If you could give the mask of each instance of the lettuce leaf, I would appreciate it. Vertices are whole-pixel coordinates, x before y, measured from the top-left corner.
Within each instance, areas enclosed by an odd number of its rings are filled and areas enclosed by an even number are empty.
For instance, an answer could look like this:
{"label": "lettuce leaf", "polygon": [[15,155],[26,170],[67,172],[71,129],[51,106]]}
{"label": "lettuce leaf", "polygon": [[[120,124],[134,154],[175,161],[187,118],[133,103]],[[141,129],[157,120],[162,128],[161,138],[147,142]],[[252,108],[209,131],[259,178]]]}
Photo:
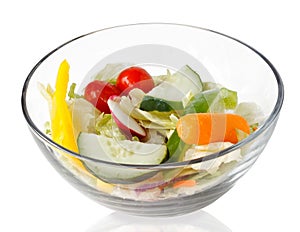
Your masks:
{"label": "lettuce leaf", "polygon": [[69,89],[68,95],[69,99],[70,100],[76,98],[81,98],[84,96],[75,93],[76,83],[72,83]]}
{"label": "lettuce leaf", "polygon": [[120,72],[126,68],[132,65],[133,64],[123,63],[115,63],[111,64],[107,64],[101,71],[99,71],[95,77],[96,80],[100,80],[112,83],[113,84],[115,84],[117,78]]}
{"label": "lettuce leaf", "polygon": [[110,138],[114,138],[118,140],[125,140],[126,138],[124,134],[122,134],[117,125],[113,119],[111,114],[107,114],[101,113],[97,119],[96,118],[96,122],[95,129],[97,134],[102,135],[103,135]]}
{"label": "lettuce leaf", "polygon": [[[196,170],[201,170],[206,171],[211,174],[213,174],[217,172],[221,164],[225,163],[229,163],[233,161],[240,161],[242,157],[240,149],[237,149],[223,156],[196,164],[191,165],[192,168]],[[215,143],[211,143],[207,145],[203,145],[197,146],[188,150],[185,154],[184,160],[190,160],[207,156],[209,155],[225,149],[231,146],[232,146],[232,144],[228,142],[217,142]]]}
{"label": "lettuce leaf", "polygon": [[216,89],[207,90],[199,93],[195,95],[187,105],[184,110],[184,114],[197,113],[203,113],[210,112],[217,113],[215,112],[222,113],[226,111],[224,110],[230,110],[235,108],[237,104],[238,101],[237,92],[230,90],[226,88],[220,88],[222,89],[214,88]]}
{"label": "lettuce leaf", "polygon": [[72,117],[72,121],[74,134],[76,138],[80,132],[84,132],[93,133],[97,132],[95,130],[96,120],[98,117],[100,113],[92,104],[83,98],[76,98],[71,101],[70,102],[68,107]]}
{"label": "lettuce leaf", "polygon": [[264,114],[260,106],[253,102],[243,102],[239,104],[238,103],[237,109],[236,107],[235,113],[245,118],[249,125],[252,126],[250,125],[258,126],[265,118]]}

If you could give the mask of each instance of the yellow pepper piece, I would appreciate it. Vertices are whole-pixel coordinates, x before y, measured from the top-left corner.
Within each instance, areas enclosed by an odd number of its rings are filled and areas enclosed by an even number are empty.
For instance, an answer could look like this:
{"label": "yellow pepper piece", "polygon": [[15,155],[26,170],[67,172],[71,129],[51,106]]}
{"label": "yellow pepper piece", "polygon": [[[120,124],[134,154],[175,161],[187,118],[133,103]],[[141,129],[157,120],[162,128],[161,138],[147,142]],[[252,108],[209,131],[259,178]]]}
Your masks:
{"label": "yellow pepper piece", "polygon": [[[78,148],[75,137],[73,129],[71,112],[69,111],[67,103],[65,99],[66,97],[69,79],[69,71],[70,67],[67,61],[65,59],[60,65],[58,72],[56,81],[55,90],[51,96],[52,97],[51,106],[52,104],[51,113],[51,121],[52,137],[53,141],[74,152],[78,153]],[[78,169],[90,177],[95,179],[93,175],[88,172],[80,160],[66,153],[63,153],[64,156],[68,158],[71,163]],[[113,185],[104,182],[96,178],[97,185],[98,188],[105,192],[110,193],[113,189]]]}
{"label": "yellow pepper piece", "polygon": [[[51,123],[52,137],[53,141],[57,143],[74,152],[78,153],[78,149],[74,135],[73,131],[71,114],[68,109],[68,106],[65,100],[68,86],[69,78],[69,71],[70,67],[67,61],[65,59],[60,65],[58,72],[56,81],[55,90],[52,95]],[[76,158],[71,156],[65,153],[63,154],[72,161],[75,165],[81,169],[85,169],[81,161]]]}
{"label": "yellow pepper piece", "polygon": [[65,100],[68,86],[69,76],[69,70],[70,66],[65,59],[61,64],[59,68],[56,83],[55,90],[52,97],[52,110],[51,115],[52,135],[52,139],[59,144],[74,152],[78,152],[78,149],[74,135],[71,115],[68,109],[67,104]]}

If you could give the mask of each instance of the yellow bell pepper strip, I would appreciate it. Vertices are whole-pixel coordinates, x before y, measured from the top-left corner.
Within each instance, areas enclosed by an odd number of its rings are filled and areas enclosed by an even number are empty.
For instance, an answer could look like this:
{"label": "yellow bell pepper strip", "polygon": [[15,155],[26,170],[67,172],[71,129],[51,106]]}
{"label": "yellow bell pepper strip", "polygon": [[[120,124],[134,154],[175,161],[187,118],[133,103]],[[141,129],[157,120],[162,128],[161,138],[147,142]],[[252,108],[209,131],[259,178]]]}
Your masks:
{"label": "yellow bell pepper strip", "polygon": [[[75,137],[73,129],[71,112],[69,111],[67,103],[65,99],[66,97],[69,79],[69,71],[70,67],[67,61],[65,59],[60,65],[57,76],[55,88],[54,92],[51,95],[52,99],[51,103],[51,123],[52,137],[53,141],[74,152],[78,153],[78,148]],[[95,178],[93,175],[88,172],[80,160],[66,153],[62,153],[74,166],[82,172],[90,177]],[[97,179],[97,188],[105,192],[110,193],[113,189],[113,185],[109,184]]]}
{"label": "yellow bell pepper strip", "polygon": [[52,97],[52,109],[51,116],[52,138],[55,142],[61,145],[74,152],[78,152],[78,149],[74,135],[71,115],[68,109],[68,106],[65,100],[66,96],[69,78],[69,65],[65,59],[61,64],[59,68],[55,87],[55,91]]}

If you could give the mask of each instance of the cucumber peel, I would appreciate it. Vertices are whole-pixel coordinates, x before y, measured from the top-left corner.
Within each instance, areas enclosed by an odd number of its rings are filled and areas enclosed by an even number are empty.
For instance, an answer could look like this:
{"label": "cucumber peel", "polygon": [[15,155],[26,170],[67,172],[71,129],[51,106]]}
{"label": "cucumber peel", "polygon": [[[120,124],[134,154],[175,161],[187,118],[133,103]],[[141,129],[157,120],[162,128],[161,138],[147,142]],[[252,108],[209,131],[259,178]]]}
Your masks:
{"label": "cucumber peel", "polygon": [[183,110],[184,106],[183,102],[186,96],[190,93],[193,95],[195,95],[203,90],[203,84],[200,77],[196,72],[186,65],[172,75],[170,75],[161,83],[155,87],[149,92],[144,97],[140,105],[140,110],[151,111],[158,111],[165,112],[175,110]]}
{"label": "cucumber peel", "polygon": [[92,174],[105,181],[111,183],[135,183],[151,176],[155,174],[155,171],[151,170],[147,170],[124,167],[122,164],[151,165],[158,165],[166,159],[167,155],[167,150],[166,145],[156,144],[148,144],[137,141],[123,140],[117,142],[114,138],[110,138],[105,136],[81,132],[78,137],[78,146],[80,154],[87,157],[119,164],[119,166],[106,165],[104,163],[87,160],[83,161],[85,166]]}
{"label": "cucumber peel", "polygon": [[183,108],[183,103],[180,101],[172,101],[147,95],[145,95],[140,105],[140,109],[146,111],[150,111],[169,112],[175,110],[182,110]]}

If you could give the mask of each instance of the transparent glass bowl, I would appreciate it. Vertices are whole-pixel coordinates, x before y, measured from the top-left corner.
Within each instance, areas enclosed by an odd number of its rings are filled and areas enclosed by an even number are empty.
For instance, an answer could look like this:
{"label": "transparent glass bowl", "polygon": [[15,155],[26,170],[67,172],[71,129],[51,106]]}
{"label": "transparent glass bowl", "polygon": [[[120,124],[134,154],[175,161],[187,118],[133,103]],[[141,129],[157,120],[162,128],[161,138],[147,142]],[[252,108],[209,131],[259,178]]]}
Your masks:
{"label": "transparent glass bowl", "polygon": [[[25,82],[22,94],[22,106],[24,115],[34,139],[38,146],[55,169],[70,183],[77,189],[97,202],[107,207],[137,215],[156,216],[176,215],[191,212],[209,205],[229,190],[239,178],[243,176],[256,160],[263,150],[271,136],[275,127],[283,101],[283,86],[280,76],[271,63],[260,53],[241,41],[220,33],[205,29],[186,25],[155,23],[119,26],[97,31],[78,37],[56,48],[39,61],[29,74]],[[186,64],[192,65],[204,81],[214,81],[238,92],[239,102],[243,101],[254,102],[261,106],[266,117],[264,123],[252,134],[240,142],[226,149],[203,158],[183,162],[167,163],[160,165],[122,165],[88,158],[70,151],[52,141],[50,137],[44,133],[44,123],[49,120],[49,111],[47,103],[38,90],[37,83],[50,84],[54,87],[59,64],[66,58],[71,65],[70,74],[70,82],[80,83],[84,87],[97,72],[108,63],[124,62],[137,64],[150,67],[154,72],[161,67],[165,67],[175,70]],[[80,160],[115,169],[152,171],[155,175],[145,183],[133,181],[132,183],[107,184],[89,173],[86,169],[80,167],[69,158],[70,156]],[[188,168],[192,165],[215,161],[220,157],[227,155],[239,149],[242,155],[241,161],[224,164],[216,175],[203,175],[203,172],[193,173],[198,184],[192,188],[184,187],[172,188],[172,179],[183,170]],[[164,192],[160,191],[163,184]]]}

